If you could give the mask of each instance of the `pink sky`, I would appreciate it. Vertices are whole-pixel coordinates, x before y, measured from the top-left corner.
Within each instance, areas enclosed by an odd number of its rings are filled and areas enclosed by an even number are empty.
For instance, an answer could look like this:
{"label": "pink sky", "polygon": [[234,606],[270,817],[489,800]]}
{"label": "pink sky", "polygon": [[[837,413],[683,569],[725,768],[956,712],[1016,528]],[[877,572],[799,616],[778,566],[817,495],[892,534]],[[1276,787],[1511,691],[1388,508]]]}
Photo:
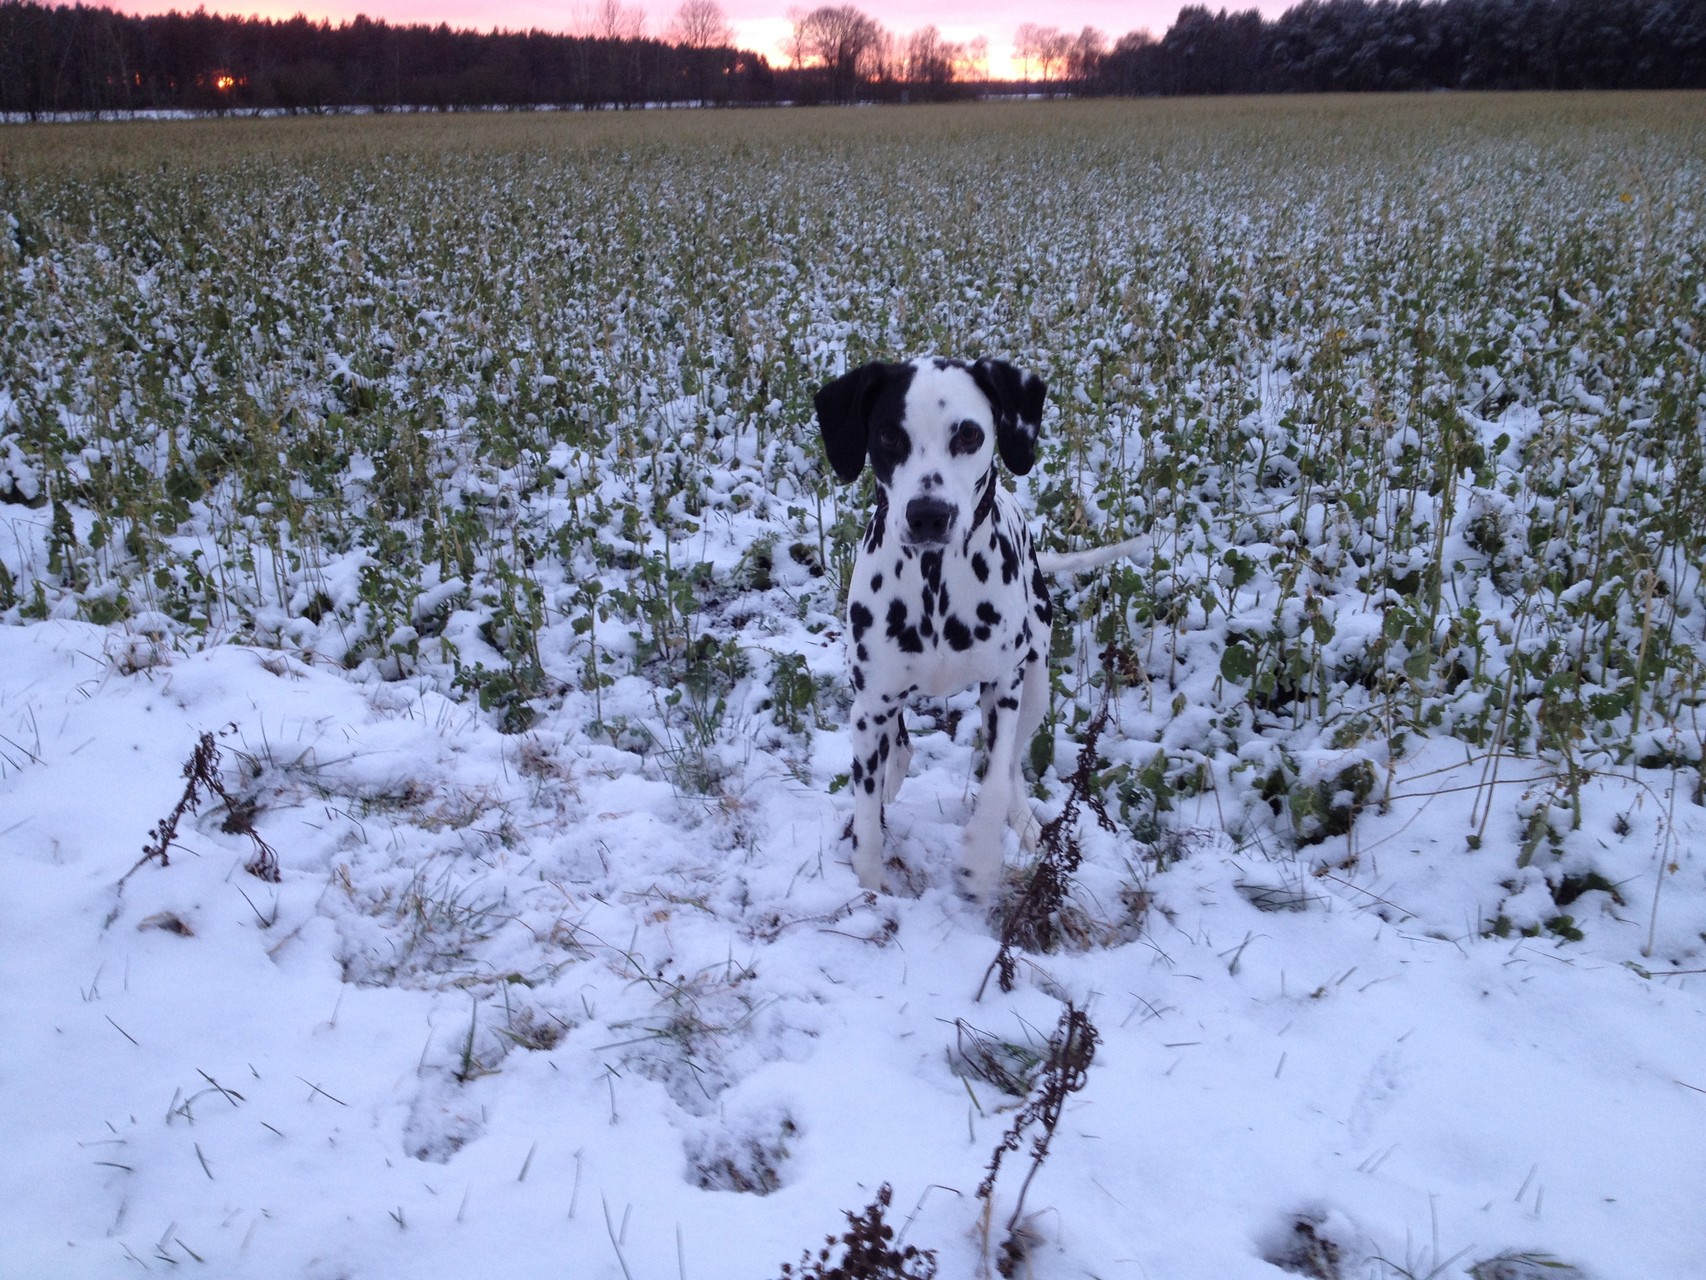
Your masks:
{"label": "pink sky", "polygon": [[[1075,32],[1088,25],[1099,28],[1112,39],[1137,28],[1161,35],[1177,15],[1182,0],[1076,0],[1068,6],[1003,0],[849,0],[891,31],[903,34],[934,23],[947,39],[965,41],[982,34],[989,39],[992,70],[1001,74],[1016,26],[1027,21]],[[595,5],[589,0],[511,0],[496,6],[488,0],[116,0],[115,9],[138,14],[191,10],[203,3],[210,12],[283,18],[299,13],[340,23],[362,13],[397,24],[420,23],[487,30],[496,27],[569,31],[584,29]],[[789,28],[788,9],[810,9],[827,0],[722,0],[723,8],[736,32],[737,44],[781,61],[779,43]],[[647,34],[662,35],[680,0],[624,0],[626,6],[645,10]],[[1297,0],[1234,0],[1226,8],[1257,8],[1272,18]]]}

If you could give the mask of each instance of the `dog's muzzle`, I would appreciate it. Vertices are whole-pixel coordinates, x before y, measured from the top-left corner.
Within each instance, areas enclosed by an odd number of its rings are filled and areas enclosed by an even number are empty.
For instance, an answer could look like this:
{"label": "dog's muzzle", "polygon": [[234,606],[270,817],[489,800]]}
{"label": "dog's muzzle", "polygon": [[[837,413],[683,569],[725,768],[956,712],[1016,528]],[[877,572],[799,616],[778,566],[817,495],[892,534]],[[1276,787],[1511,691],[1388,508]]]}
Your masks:
{"label": "dog's muzzle", "polygon": [[921,497],[910,500],[905,509],[905,541],[908,545],[932,547],[945,545],[957,515],[957,506],[937,498]]}

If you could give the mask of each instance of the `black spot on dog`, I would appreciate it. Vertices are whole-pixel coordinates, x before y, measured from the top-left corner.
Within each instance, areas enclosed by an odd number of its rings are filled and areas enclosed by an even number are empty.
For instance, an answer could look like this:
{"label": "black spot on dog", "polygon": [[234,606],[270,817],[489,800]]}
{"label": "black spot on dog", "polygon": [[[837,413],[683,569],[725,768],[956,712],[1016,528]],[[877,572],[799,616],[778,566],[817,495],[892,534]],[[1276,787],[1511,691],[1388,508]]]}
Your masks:
{"label": "black spot on dog", "polygon": [[[909,625],[907,605],[902,600],[891,600],[887,616],[887,635],[904,652],[914,654],[922,653],[924,648],[920,635],[920,627]],[[921,624],[925,634],[930,634],[928,618]]]}
{"label": "black spot on dog", "polygon": [[991,627],[998,625],[1002,619],[1000,612],[988,601],[981,601],[977,607],[977,616],[980,621]]}
{"label": "black spot on dog", "polygon": [[1043,624],[1051,623],[1053,612],[1052,603],[1047,581],[1039,566],[1034,569],[1032,586],[1036,615]]}
{"label": "black spot on dog", "polygon": [[973,518],[968,533],[968,546],[970,531],[980,527],[985,520],[990,518],[995,508],[995,500],[998,490],[995,469],[991,467],[980,487],[978,500],[974,508]]}
{"label": "black spot on dog", "polygon": [[975,575],[980,583],[987,582],[990,570],[987,559],[980,553],[974,553],[971,557],[971,566]]}
{"label": "black spot on dog", "polygon": [[892,479],[895,468],[907,460],[912,451],[912,439],[904,424],[904,390],[902,397],[891,404],[878,406],[870,418],[869,458],[872,469],[881,485],[887,486]]}
{"label": "black spot on dog", "polygon": [[883,575],[880,573],[874,573],[870,581],[870,588],[873,593],[880,591],[884,580]]}
{"label": "black spot on dog", "polygon": [[969,649],[973,642],[972,633],[957,616],[948,616],[943,624],[943,635],[953,650],[962,651]]}
{"label": "black spot on dog", "polygon": [[949,451],[951,456],[965,456],[976,452],[983,445],[985,438],[985,430],[977,423],[970,420],[964,420],[955,427],[949,442]]}
{"label": "black spot on dog", "polygon": [[849,607],[849,620],[852,627],[855,640],[860,639],[868,628],[874,623],[874,618],[869,608],[861,602],[855,601]]}

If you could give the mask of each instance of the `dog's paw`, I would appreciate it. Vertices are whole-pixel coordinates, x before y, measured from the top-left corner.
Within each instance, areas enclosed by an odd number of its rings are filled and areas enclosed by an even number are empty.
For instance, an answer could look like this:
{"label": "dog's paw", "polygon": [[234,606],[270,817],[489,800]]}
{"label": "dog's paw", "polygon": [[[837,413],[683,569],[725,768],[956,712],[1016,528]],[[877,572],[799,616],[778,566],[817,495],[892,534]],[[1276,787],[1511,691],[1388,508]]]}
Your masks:
{"label": "dog's paw", "polygon": [[998,876],[992,877],[971,866],[961,865],[955,869],[955,890],[959,899],[971,907],[986,908],[992,903],[996,892]]}
{"label": "dog's paw", "polygon": [[850,863],[861,889],[870,892],[882,892],[884,887],[883,856],[883,846],[880,840],[866,841],[863,845],[855,838]]}
{"label": "dog's paw", "polygon": [[924,872],[914,867],[898,856],[890,856],[886,862],[884,878],[885,892],[892,896],[916,899],[921,897],[929,884],[929,879]]}
{"label": "dog's paw", "polygon": [[855,874],[861,889],[868,892],[880,893],[885,891],[883,871],[881,867],[869,868],[861,866],[856,859],[854,865]]}

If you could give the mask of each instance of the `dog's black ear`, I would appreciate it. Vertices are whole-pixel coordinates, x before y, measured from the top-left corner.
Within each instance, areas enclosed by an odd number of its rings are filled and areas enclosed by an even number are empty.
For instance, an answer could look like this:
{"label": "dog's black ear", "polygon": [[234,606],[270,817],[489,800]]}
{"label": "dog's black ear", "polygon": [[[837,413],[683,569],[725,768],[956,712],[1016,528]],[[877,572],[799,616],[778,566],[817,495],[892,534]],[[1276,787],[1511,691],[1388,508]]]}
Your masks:
{"label": "dog's black ear", "polygon": [[857,480],[865,465],[871,409],[887,375],[886,367],[881,362],[872,362],[850,371],[820,388],[813,397],[817,418],[827,456],[839,480],[849,483]]}
{"label": "dog's black ear", "polygon": [[1028,473],[1035,463],[1038,434],[1047,387],[1043,380],[1000,360],[984,359],[971,366],[972,375],[994,410],[997,448],[1002,459],[1010,471],[1019,476]]}

